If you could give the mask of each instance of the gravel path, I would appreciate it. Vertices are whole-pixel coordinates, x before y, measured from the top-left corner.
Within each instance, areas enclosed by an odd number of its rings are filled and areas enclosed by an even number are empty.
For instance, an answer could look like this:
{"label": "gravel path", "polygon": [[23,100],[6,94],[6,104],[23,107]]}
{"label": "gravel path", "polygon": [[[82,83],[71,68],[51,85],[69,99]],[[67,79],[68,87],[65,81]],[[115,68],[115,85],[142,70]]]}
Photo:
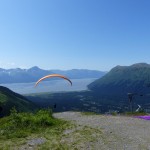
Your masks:
{"label": "gravel path", "polygon": [[[73,122],[78,125],[82,126],[86,126],[101,130],[102,132],[102,136],[97,138],[92,149],[99,150],[150,150],[150,121],[140,119],[136,118],[120,116],[116,116],[96,115],[84,115],[79,112],[64,112],[62,113],[56,113],[55,112],[54,117],[72,121]],[[88,148],[83,147],[79,149],[91,149],[90,147]]]}

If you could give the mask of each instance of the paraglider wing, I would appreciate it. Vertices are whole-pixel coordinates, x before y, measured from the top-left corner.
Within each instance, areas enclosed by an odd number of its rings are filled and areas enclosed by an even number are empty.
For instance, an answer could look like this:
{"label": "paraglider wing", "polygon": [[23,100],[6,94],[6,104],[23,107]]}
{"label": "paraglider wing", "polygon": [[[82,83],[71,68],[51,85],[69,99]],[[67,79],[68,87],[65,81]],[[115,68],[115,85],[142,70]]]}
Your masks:
{"label": "paraglider wing", "polygon": [[59,74],[50,74],[52,75],[48,75],[41,78],[36,82],[35,87],[39,84],[38,83],[45,79],[53,77],[57,77],[62,78],[70,82],[71,86],[72,84],[71,80],[70,80],[66,77]]}

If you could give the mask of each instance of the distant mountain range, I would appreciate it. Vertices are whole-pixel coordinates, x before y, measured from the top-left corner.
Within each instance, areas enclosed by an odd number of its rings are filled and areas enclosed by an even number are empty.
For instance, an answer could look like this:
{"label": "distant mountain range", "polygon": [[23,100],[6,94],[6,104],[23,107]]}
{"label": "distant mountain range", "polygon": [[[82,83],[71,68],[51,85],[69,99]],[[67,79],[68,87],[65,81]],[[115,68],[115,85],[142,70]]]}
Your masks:
{"label": "distant mountain range", "polygon": [[67,71],[59,70],[45,70],[38,68],[40,67],[35,66],[29,69],[22,69],[18,68],[14,69],[4,69],[0,68],[0,84],[5,83],[21,83],[34,82],[38,80],[40,78],[46,75],[55,73],[64,75],[71,79],[75,79],[90,78],[99,78],[103,76],[106,72],[99,71],[95,70],[79,69],[65,70]]}

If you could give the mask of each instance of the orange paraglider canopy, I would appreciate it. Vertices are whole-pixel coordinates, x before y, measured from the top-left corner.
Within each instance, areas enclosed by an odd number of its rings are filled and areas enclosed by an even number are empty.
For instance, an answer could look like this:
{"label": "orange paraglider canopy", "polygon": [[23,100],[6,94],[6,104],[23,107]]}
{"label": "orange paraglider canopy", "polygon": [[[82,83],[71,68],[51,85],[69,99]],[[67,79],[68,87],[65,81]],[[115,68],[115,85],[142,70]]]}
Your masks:
{"label": "orange paraglider canopy", "polygon": [[41,78],[36,82],[35,87],[39,84],[38,83],[45,79],[53,77],[57,77],[62,78],[70,82],[71,86],[72,84],[71,80],[70,80],[66,77],[62,75],[58,74],[50,74],[52,75],[48,75]]}

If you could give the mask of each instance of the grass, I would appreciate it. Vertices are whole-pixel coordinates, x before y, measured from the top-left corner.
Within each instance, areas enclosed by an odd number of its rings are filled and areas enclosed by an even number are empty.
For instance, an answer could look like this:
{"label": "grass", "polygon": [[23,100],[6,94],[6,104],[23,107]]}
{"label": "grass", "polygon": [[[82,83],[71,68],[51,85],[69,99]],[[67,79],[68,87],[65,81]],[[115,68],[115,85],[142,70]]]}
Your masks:
{"label": "grass", "polygon": [[1,92],[0,93],[0,104],[1,104],[7,101],[8,99],[6,95]]}
{"label": "grass", "polygon": [[[14,108],[11,112],[10,116],[5,117],[0,119],[0,150],[10,150],[15,148],[17,149],[22,146],[26,144],[28,140],[35,138],[43,137],[44,138],[45,138],[47,142],[48,140],[52,141],[49,143],[49,148],[54,146],[55,145],[57,147],[61,147],[61,144],[58,144],[60,140],[60,138],[64,130],[70,126],[70,124],[68,122],[58,119],[53,118],[51,110],[40,110],[33,114],[34,113],[18,113]],[[44,143],[46,144],[48,142]]]}
{"label": "grass", "polygon": [[63,136],[62,140],[62,144],[65,145],[67,145],[68,150],[77,150],[87,147],[88,145],[90,149],[93,149],[94,147],[94,143],[97,142],[98,139],[101,138],[102,134],[101,130],[97,129],[87,126],[77,126],[72,129],[72,133],[71,131]]}
{"label": "grass", "polygon": [[125,112],[124,114],[127,116],[142,116],[147,115],[147,113],[143,111],[139,112]]}
{"label": "grass", "polygon": [[52,112],[49,108],[49,110],[40,110],[35,113],[19,113],[14,109],[12,109],[11,112],[10,116],[5,117],[0,119],[0,150],[10,150],[19,149],[23,147],[26,147],[26,149],[29,149],[28,141],[30,141],[34,139],[41,138],[45,139],[45,142],[39,145],[33,145],[34,149],[41,150],[47,150],[51,149],[56,150],[76,150],[80,149],[88,144],[90,144],[90,145],[92,149],[94,142],[98,139],[96,138],[101,137],[102,132],[98,129],[92,128],[87,126],[75,125],[69,122],[63,120],[57,119],[52,116]]}
{"label": "grass", "polygon": [[52,126],[58,123],[52,116],[52,112],[49,110],[40,110],[34,114],[32,113],[16,113],[18,112],[14,109],[12,110],[11,111],[11,115],[8,117],[2,118],[1,120],[0,131],[1,129],[0,136],[1,134],[0,139],[10,139],[15,137],[20,138],[25,137],[32,133],[38,132],[41,128],[42,127],[47,127]]}

